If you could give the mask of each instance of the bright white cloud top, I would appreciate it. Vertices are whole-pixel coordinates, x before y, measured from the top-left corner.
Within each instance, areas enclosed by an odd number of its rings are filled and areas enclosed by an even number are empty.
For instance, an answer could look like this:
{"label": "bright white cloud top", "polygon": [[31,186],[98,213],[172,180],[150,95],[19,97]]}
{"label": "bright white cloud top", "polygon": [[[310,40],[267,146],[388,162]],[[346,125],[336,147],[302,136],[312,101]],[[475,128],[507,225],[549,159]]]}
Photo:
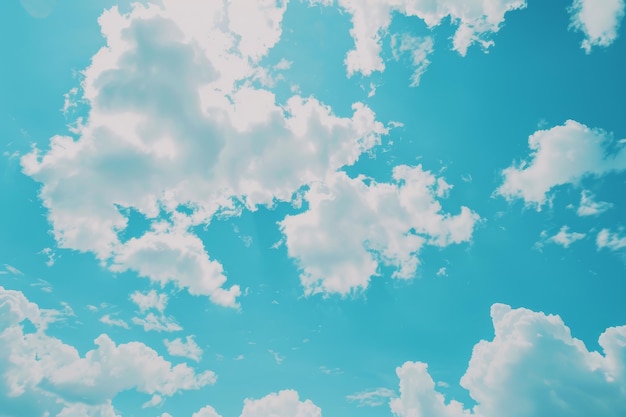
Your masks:
{"label": "bright white cloud top", "polygon": [[574,0],[571,8],[572,18],[571,24],[574,29],[583,32],[585,38],[580,46],[589,54],[594,46],[606,47],[613,43],[617,37],[619,27],[624,16],[626,4],[623,0]]}
{"label": "bright white cloud top", "polygon": [[[529,137],[528,144],[531,153],[529,159],[503,170],[504,183],[496,191],[509,200],[520,198],[528,205],[535,207],[539,210],[550,198],[549,192],[558,186],[569,184],[578,185],[583,178],[593,176],[598,177],[613,172],[626,170],[626,149],[623,141],[615,144],[612,135],[599,129],[593,129],[569,119],[565,124],[546,130],[539,130]],[[612,151],[609,146],[615,147]]]}

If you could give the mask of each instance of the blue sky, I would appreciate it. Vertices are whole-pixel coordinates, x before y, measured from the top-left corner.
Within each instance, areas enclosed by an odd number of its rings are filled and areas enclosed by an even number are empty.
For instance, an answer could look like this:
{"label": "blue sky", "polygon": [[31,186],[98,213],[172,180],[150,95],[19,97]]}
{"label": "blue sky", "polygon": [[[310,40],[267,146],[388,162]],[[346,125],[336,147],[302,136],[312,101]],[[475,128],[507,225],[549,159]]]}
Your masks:
{"label": "blue sky", "polygon": [[626,65],[623,0],[471,0],[300,0],[160,1],[148,2],[20,0],[0,4],[3,62],[0,68],[0,187],[3,197],[0,209],[0,416],[116,417],[299,417],[622,416],[626,414],[626,279],[626,120],[623,113]]}

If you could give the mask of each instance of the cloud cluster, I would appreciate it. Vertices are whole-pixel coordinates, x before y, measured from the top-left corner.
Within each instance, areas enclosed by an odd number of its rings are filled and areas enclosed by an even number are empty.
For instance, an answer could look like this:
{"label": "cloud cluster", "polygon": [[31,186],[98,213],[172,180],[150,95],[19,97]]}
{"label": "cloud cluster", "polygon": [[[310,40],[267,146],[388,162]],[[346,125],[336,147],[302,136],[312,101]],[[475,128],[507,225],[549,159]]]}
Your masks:
{"label": "cloud cluster", "polygon": [[[550,191],[557,186],[569,184],[576,185],[585,177],[598,177],[613,172],[626,171],[626,148],[623,141],[616,142],[611,135],[599,129],[592,129],[576,121],[568,120],[562,125],[546,130],[539,130],[529,137],[528,142],[531,153],[528,159],[503,170],[504,183],[495,191],[509,200],[520,198],[528,205],[539,209],[550,200]],[[584,209],[582,213],[589,212]],[[596,212],[600,209],[596,207]]]}
{"label": "cloud cluster", "polygon": [[471,410],[456,401],[445,401],[444,396],[435,390],[435,385],[427,370],[427,365],[419,362],[408,362],[396,370],[400,381],[400,396],[390,401],[392,412],[399,417],[435,415],[441,417],[453,417],[470,416],[493,417],[505,416],[514,417],[584,417],[592,415],[607,417],[618,417],[626,414],[626,374],[624,370],[626,354],[626,326],[608,328],[598,339],[603,352],[589,351],[581,341],[571,336],[569,329],[558,316],[534,312],[523,308],[513,309],[503,304],[494,304],[490,310],[496,335],[493,340],[480,342],[474,347],[468,368],[460,383],[477,403]]}
{"label": "cloud cluster", "polygon": [[414,167],[403,165],[393,168],[393,181],[389,183],[380,183],[364,177],[350,178],[344,172],[337,173],[322,183],[313,183],[303,198],[308,202],[308,210],[302,213],[286,217],[280,224],[289,256],[295,258],[302,271],[301,281],[307,293],[338,293],[343,295],[366,288],[371,277],[377,274],[380,265],[395,267],[394,278],[407,279],[414,277],[419,261],[418,255],[423,245],[442,246],[469,241],[479,216],[465,206],[455,215],[444,212],[438,199],[444,197],[451,187],[444,179],[424,170],[421,165]]}
{"label": "cloud cluster", "polygon": [[585,38],[580,46],[589,54],[594,46],[606,47],[613,43],[617,37],[621,21],[624,16],[626,4],[623,0],[574,0],[570,9],[571,17],[571,27],[584,33]]}
{"label": "cloud cluster", "polygon": [[[215,383],[216,375],[211,371],[197,373],[186,364],[173,365],[143,343],[131,342],[117,345],[105,333],[93,340],[96,347],[81,357],[76,348],[46,334],[42,311],[37,305],[28,301],[21,292],[6,290],[0,286],[0,388],[0,401],[3,405],[3,414],[12,417],[28,411],[33,415],[53,415],[58,417],[83,416],[93,417],[116,416],[111,402],[119,392],[133,390],[159,398],[171,396],[183,390],[191,390]],[[36,327],[34,332],[26,332],[23,324],[27,320]]]}
{"label": "cloud cluster", "polygon": [[[240,417],[321,417],[321,409],[309,400],[300,401],[298,393],[294,390],[283,390],[276,393],[271,393],[260,399],[253,399],[249,398],[244,400],[244,405]],[[207,405],[193,414],[192,417],[221,417],[213,407]],[[164,413],[160,417],[173,417],[168,413]]]}
{"label": "cloud cluster", "polygon": [[[419,18],[430,28],[437,26],[448,17],[457,28],[452,40],[454,50],[465,56],[469,47],[476,43],[486,49],[493,45],[490,35],[499,31],[507,12],[524,8],[526,4],[526,0],[442,0],[438,1],[424,0],[336,0],[339,7],[349,13],[352,19],[352,28],[350,32],[356,47],[348,53],[345,59],[348,76],[359,73],[365,76],[385,70],[385,65],[381,56],[382,48],[382,39],[386,34],[395,12],[406,16]],[[333,0],[309,0],[309,4],[333,5]]]}
{"label": "cloud cluster", "polygon": [[[354,103],[352,117],[339,117],[316,99],[294,96],[279,105],[270,91],[253,85],[252,80],[259,78],[259,62],[279,40],[286,2],[234,0],[227,2],[198,2],[190,0],[164,0],[160,6],[135,4],[125,15],[116,8],[107,11],[98,19],[107,44],[94,57],[84,73],[82,100],[89,105],[88,117],[78,124],[76,137],[54,136],[47,151],[36,149],[22,158],[23,172],[42,184],[40,195],[59,246],[91,253],[114,271],[132,270],[160,285],[172,284],[193,294],[207,296],[216,304],[237,307],[238,285],[228,287],[221,263],[210,258],[201,239],[193,231],[194,226],[209,223],[215,214],[235,214],[243,207],[254,211],[259,205],[273,206],[277,202],[289,202],[302,186],[321,179],[343,166],[353,164],[363,152],[378,144],[386,130],[364,104]],[[151,226],[142,234],[125,241],[122,235],[127,226],[129,208],[145,218]]]}

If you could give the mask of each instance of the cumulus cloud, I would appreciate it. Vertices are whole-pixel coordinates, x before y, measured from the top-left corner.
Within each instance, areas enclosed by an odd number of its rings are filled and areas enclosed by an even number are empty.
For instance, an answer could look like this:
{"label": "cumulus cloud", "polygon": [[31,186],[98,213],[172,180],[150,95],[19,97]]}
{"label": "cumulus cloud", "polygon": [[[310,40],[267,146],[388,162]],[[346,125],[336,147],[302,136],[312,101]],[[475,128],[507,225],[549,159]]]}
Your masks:
{"label": "cumulus cloud", "polygon": [[[302,187],[356,161],[361,154],[376,145],[386,130],[367,106],[355,102],[352,117],[340,117],[313,97],[294,96],[279,104],[272,92],[253,86],[251,81],[259,77],[259,61],[280,38],[280,24],[287,2],[263,1],[198,2],[190,0],[163,0],[161,6],[134,4],[126,14],[113,7],[98,19],[107,45],[94,55],[84,74],[81,100],[89,107],[88,116],[76,129],[76,137],[54,136],[46,150],[35,149],[22,158],[23,171],[41,184],[40,197],[48,211],[48,217],[58,246],[95,254],[102,263],[114,271],[132,270],[160,285],[172,284],[195,295],[208,296],[215,304],[236,307],[241,290],[237,285],[227,286],[222,264],[210,257],[193,227],[208,224],[217,213],[224,216],[292,200],[295,193]],[[151,224],[145,233],[125,241],[121,235],[128,225],[127,210],[133,209]]]}
{"label": "cumulus cloud", "polygon": [[580,46],[589,54],[594,46],[606,47],[613,43],[618,36],[618,32],[625,10],[625,4],[624,0],[574,0],[570,9],[571,19],[571,27],[583,33],[585,38]]}
{"label": "cumulus cloud", "polygon": [[[259,399],[248,398],[244,400],[244,405],[240,417],[321,417],[321,409],[309,400],[300,401],[298,392],[294,390],[283,390],[276,393],[269,394]],[[192,417],[222,417],[212,406],[206,406],[193,414]],[[172,417],[170,414],[166,413],[161,417]]]}
{"label": "cumulus cloud", "polygon": [[194,336],[187,336],[185,341],[180,338],[177,338],[171,341],[165,339],[164,342],[165,345],[169,354],[173,356],[177,356],[189,358],[198,361],[202,358],[203,350],[199,347],[195,341]]}
{"label": "cumulus cloud", "polygon": [[605,228],[600,231],[597,236],[596,242],[598,249],[606,248],[615,251],[626,248],[626,236],[621,236],[617,233],[611,231]]}
{"label": "cumulus cloud", "polygon": [[194,417],[221,417],[212,406],[205,406],[197,412],[196,412],[191,416]]}
{"label": "cumulus cloud", "polygon": [[583,190],[581,194],[581,200],[577,212],[578,216],[593,216],[601,214],[613,207],[613,204],[608,202],[595,200],[595,195],[591,192],[587,190]]}
{"label": "cumulus cloud", "polygon": [[453,400],[446,404],[445,399],[443,395],[435,391],[435,383],[427,370],[427,365],[419,362],[407,362],[396,370],[397,375],[400,380],[400,396],[391,400],[389,404],[391,409],[395,416],[404,417],[423,416],[456,417],[471,415],[469,411],[464,409],[462,404]]}
{"label": "cumulus cloud", "polygon": [[338,293],[343,295],[366,288],[371,277],[378,274],[379,265],[394,267],[393,278],[406,279],[413,278],[419,263],[418,255],[424,245],[444,247],[451,244],[469,241],[479,216],[467,207],[462,207],[459,214],[453,215],[444,212],[439,201],[450,187],[444,180],[422,169],[421,165],[413,167],[403,165],[393,168],[393,182],[381,183],[361,177],[353,179],[341,172],[329,177],[324,183],[313,183],[304,198],[308,203],[308,210],[285,218],[280,224],[289,256],[294,258],[302,271],[301,280],[307,294],[322,293]]}
{"label": "cumulus cloud", "polygon": [[599,129],[593,129],[569,119],[565,124],[546,130],[539,130],[529,137],[528,143],[531,152],[528,159],[503,170],[504,183],[495,192],[509,200],[519,198],[523,199],[527,205],[535,207],[539,210],[550,198],[550,191],[557,186],[568,184],[578,185],[581,179],[591,176],[598,177],[613,172],[626,170],[626,148],[623,143],[614,141],[611,135]]}
{"label": "cumulus cloud", "polygon": [[[453,49],[465,56],[469,47],[477,43],[487,50],[493,43],[489,36],[499,31],[504,21],[506,12],[526,8],[526,0],[494,0],[486,2],[482,0],[443,0],[437,1],[421,0],[337,0],[337,5],[351,15],[352,25],[350,32],[356,47],[348,53],[345,60],[348,76],[358,73],[368,76],[374,72],[383,71],[385,67],[381,54],[382,48],[382,38],[386,35],[394,13],[421,19],[430,28],[437,26],[448,17],[457,27],[452,39]],[[326,0],[309,0],[310,4],[332,5],[334,1]]]}
{"label": "cumulus cloud", "polygon": [[395,415],[401,417],[432,415],[444,417],[476,416],[487,417],[499,417],[505,415],[511,417],[584,417],[592,415],[607,417],[618,417],[626,414],[624,358],[626,358],[626,326],[607,328],[598,340],[603,352],[589,351],[582,341],[572,337],[569,329],[558,316],[534,312],[524,308],[514,309],[506,305],[496,304],[490,309],[495,332],[494,340],[480,342],[474,347],[468,368],[461,380],[461,385],[468,390],[476,405],[470,409],[455,401],[446,402],[444,396],[435,390],[435,385],[427,370],[427,365],[419,362],[408,362],[396,370],[400,381],[400,397],[391,401],[390,406]]}
{"label": "cumulus cloud", "polygon": [[[60,417],[87,416],[92,417],[117,416],[111,402],[118,393],[131,390],[154,396],[169,397],[183,390],[197,389],[215,383],[216,377],[212,371],[206,371],[198,374],[186,364],[173,365],[160,356],[151,348],[140,342],[131,342],[117,345],[106,333],[99,336],[94,340],[96,347],[81,357],[76,348],[46,334],[46,329],[41,320],[42,310],[35,304],[27,300],[21,292],[6,290],[0,286],[0,386],[0,401],[3,405],[3,412],[10,417],[25,415],[43,415],[44,411]],[[33,332],[25,332],[22,322],[29,320],[37,329]]]}
{"label": "cumulus cloud", "polygon": [[294,390],[283,390],[279,392],[270,394],[260,399],[248,399],[244,400],[244,406],[240,417],[265,417],[269,416],[282,417],[321,417],[321,409],[310,400],[300,401],[298,393]]}

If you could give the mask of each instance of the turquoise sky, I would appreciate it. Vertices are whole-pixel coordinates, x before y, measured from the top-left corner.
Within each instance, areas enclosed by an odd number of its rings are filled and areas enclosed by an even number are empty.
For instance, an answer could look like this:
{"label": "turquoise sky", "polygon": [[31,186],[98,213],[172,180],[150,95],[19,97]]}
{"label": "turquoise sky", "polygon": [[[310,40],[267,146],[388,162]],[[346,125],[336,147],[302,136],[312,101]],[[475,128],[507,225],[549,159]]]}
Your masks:
{"label": "turquoise sky", "polygon": [[54,0],[13,0],[0,3],[2,64],[0,72],[0,417],[353,417],[620,417],[626,415],[626,156],[624,0],[157,0],[153,2]]}

